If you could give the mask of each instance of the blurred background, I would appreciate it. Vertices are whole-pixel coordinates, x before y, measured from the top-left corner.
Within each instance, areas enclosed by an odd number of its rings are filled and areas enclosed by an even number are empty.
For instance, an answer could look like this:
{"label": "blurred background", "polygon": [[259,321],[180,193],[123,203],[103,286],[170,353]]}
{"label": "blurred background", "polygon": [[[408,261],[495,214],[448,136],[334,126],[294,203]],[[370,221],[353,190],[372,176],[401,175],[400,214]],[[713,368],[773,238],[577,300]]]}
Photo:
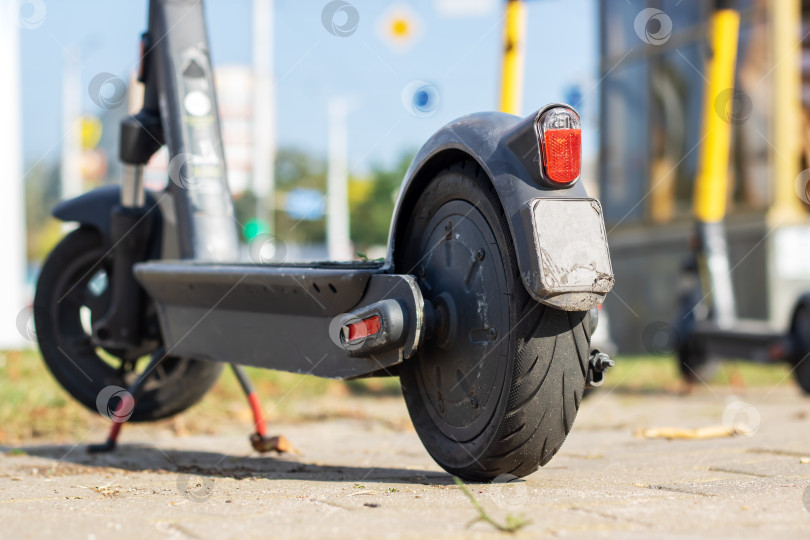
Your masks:
{"label": "blurred background", "polygon": [[[357,251],[371,258],[383,257],[395,195],[411,157],[433,132],[464,113],[498,109],[504,8],[500,0],[428,0],[394,3],[358,1],[330,15],[329,27],[322,20],[327,2],[209,0],[206,8],[229,180],[246,240],[269,229],[288,246],[287,260],[325,259],[330,255],[326,246],[327,168],[330,134],[344,143],[347,175],[351,248],[331,258],[354,258]],[[25,238],[24,253],[18,249],[5,253],[14,269],[24,262],[24,285],[9,288],[26,292],[14,302],[17,311],[30,299],[40,263],[64,231],[48,214],[56,202],[104,184],[120,182],[122,167],[117,160],[118,126],[122,118],[139,109],[141,91],[136,80],[139,38],[146,26],[147,1],[117,5],[95,0],[82,0],[66,5],[58,2],[3,0],[15,43],[3,49],[4,65],[18,63],[17,70],[5,70],[3,85],[14,89],[4,104],[17,120],[2,129],[14,145],[4,145],[4,174],[24,212],[3,215],[7,237]],[[585,119],[585,155],[590,182],[597,153],[597,5],[589,0],[528,2],[525,83],[525,114],[551,101],[577,101]],[[148,188],[159,189],[167,183],[167,152],[157,154],[144,174]],[[1,347],[13,346],[19,335],[7,322],[14,306],[3,317]],[[576,33],[560,22],[569,18],[576,13]],[[20,281],[18,272],[3,281]],[[347,31],[334,30],[348,23]]]}
{"label": "blurred background", "polygon": [[[693,198],[700,166],[701,146],[707,139],[705,120],[707,73],[704,67],[710,56],[710,16],[720,7],[731,7],[739,13],[739,31],[733,86],[709,102],[729,127],[731,140],[727,179],[725,228],[728,241],[730,276],[735,294],[737,315],[742,318],[766,320],[781,330],[787,327],[796,298],[810,287],[810,258],[805,256],[810,234],[807,225],[806,175],[800,175],[808,166],[805,116],[810,97],[802,73],[810,75],[810,62],[807,20],[810,14],[809,2],[750,0],[710,2],[672,0],[656,2],[602,2],[598,18],[601,38],[599,46],[600,144],[599,185],[617,281],[615,293],[607,302],[613,338],[624,352],[642,352],[650,348],[643,340],[649,321],[672,321],[678,317],[678,303],[673,300],[693,233]],[[640,18],[654,25],[639,27],[641,8],[653,9]]]}
{"label": "blurred background", "polygon": [[[467,113],[503,108],[502,77],[506,4],[503,0],[415,0],[387,3],[366,1],[207,0],[206,7],[229,180],[244,241],[268,232],[287,244],[287,260],[384,257],[390,219],[399,185],[415,151],[439,127]],[[509,111],[526,116],[549,102],[566,102],[578,108],[583,120],[583,179],[591,195],[602,199],[617,286],[604,305],[600,340],[628,358],[613,379],[621,384],[664,386],[677,378],[672,340],[649,331],[678,318],[677,290],[694,231],[693,192],[701,161],[711,17],[725,2],[693,0],[527,0],[518,98]],[[31,349],[30,316],[25,317],[41,262],[66,229],[49,215],[57,201],[122,179],[117,154],[119,121],[140,107],[140,91],[136,78],[139,34],[146,28],[146,2],[0,0],[0,168],[5,186],[0,201],[4,264],[0,266],[0,350]],[[810,91],[804,89],[803,72],[810,74],[806,17],[810,20],[810,1],[738,0],[732,4],[741,17],[733,88],[713,102],[715,111],[731,128],[726,227],[737,313],[785,330],[796,298],[810,287],[810,229],[807,218],[805,117]],[[788,366],[764,368],[732,364],[718,375],[719,383],[779,383],[787,377]],[[167,182],[165,148],[154,157],[145,174],[147,187],[160,190]],[[330,204],[330,177],[345,184],[347,205]],[[343,242],[327,242],[330,219],[349,224]]]}

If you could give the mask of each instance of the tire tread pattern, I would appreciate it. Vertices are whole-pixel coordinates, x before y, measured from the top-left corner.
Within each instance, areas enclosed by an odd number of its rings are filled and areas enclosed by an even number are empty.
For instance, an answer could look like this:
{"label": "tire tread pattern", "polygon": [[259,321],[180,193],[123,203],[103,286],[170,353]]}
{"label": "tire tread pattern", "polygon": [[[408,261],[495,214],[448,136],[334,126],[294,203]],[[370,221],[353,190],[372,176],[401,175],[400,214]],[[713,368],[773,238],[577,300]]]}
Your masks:
{"label": "tire tread pattern", "polygon": [[589,321],[587,312],[566,312],[547,307],[533,300],[522,284],[508,226],[496,194],[485,172],[472,162],[464,162],[452,166],[436,175],[457,173],[474,181],[481,189],[499,214],[501,230],[505,232],[507,246],[503,257],[511,260],[513,289],[510,294],[510,301],[515,308],[515,326],[510,334],[514,336],[515,358],[512,370],[506,408],[491,442],[471,465],[461,468],[448,467],[440,463],[448,471],[468,480],[488,481],[502,474],[509,474],[521,477],[530,474],[549,461],[560,448],[572,426],[583,396],[590,351]]}

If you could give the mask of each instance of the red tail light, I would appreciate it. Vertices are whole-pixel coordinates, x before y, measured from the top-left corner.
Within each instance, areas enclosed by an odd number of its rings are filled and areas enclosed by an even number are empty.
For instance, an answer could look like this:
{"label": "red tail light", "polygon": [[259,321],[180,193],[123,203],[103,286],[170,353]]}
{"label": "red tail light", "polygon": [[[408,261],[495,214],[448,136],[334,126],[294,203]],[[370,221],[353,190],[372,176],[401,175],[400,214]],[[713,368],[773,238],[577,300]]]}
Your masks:
{"label": "red tail light", "polygon": [[580,176],[581,164],[581,134],[579,117],[573,110],[565,107],[556,107],[545,112],[541,117],[538,123],[538,133],[545,176],[554,183],[563,185],[572,183]]}

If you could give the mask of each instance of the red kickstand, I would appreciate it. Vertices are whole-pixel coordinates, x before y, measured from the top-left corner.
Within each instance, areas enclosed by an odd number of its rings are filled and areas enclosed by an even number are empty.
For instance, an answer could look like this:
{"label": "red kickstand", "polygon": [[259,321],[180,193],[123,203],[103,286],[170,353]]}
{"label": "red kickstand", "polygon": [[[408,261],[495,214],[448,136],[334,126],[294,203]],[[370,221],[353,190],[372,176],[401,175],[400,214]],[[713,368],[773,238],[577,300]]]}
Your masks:
{"label": "red kickstand", "polygon": [[230,364],[232,369],[250,404],[254,421],[255,431],[250,437],[251,446],[258,452],[263,453],[271,451],[284,452],[289,452],[294,451],[293,447],[285,437],[280,435],[278,436],[268,437],[266,423],[258,395],[244,370],[241,366],[234,364]]}

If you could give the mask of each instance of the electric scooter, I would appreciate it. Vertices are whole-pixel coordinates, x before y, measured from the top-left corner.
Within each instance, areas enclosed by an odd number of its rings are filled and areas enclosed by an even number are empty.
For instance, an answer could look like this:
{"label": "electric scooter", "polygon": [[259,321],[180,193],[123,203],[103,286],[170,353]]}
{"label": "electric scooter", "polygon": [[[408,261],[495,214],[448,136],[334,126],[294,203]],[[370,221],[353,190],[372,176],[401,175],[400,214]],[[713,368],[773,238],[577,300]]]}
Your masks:
{"label": "electric scooter", "polygon": [[[803,294],[795,303],[787,332],[774,328],[765,320],[742,319],[737,316],[736,302],[731,278],[732,270],[724,223],[729,188],[728,175],[732,125],[716,111],[716,96],[725,89],[734,88],[734,75],[741,15],[734,9],[725,7],[714,12],[711,19],[712,53],[706,69],[707,85],[703,112],[705,137],[700,149],[700,169],[696,182],[694,197],[696,229],[692,255],[683,267],[683,286],[679,296],[679,317],[674,326],[678,335],[677,352],[682,375],[688,383],[705,382],[713,375],[720,358],[736,358],[762,363],[787,362],[797,382],[805,394],[810,393],[810,293]],[[710,300],[710,307],[704,307],[705,300]]]}
{"label": "electric scooter", "polygon": [[[573,107],[553,103],[524,118],[501,113],[474,114],[454,121],[433,135],[414,158],[400,190],[390,229],[387,257],[382,262],[358,261],[291,264],[272,256],[248,263],[239,261],[239,238],[227,177],[201,0],[149,0],[148,30],[142,35],[139,79],[144,85],[143,109],[121,123],[120,158],[126,167],[122,185],[104,187],[59,204],[52,215],[79,225],[50,252],[38,280],[34,308],[38,339],[43,358],[57,380],[76,399],[93,411],[110,385],[126,388],[111,416],[143,422],[169,417],[191,407],[214,385],[225,363],[232,366],[252,403],[257,431],[252,440],[257,451],[279,448],[267,435],[258,401],[241,366],[246,365],[340,379],[397,375],[416,431],[430,455],[447,471],[469,480],[490,480],[501,474],[528,475],[553,457],[570,431],[586,385],[598,386],[613,361],[589,347],[597,310],[614,283],[600,203],[588,196],[580,179],[580,119]],[[163,191],[144,190],[141,171],[149,159],[165,143],[170,153],[169,180]],[[122,422],[116,421],[107,442],[90,450],[113,450]]]}

